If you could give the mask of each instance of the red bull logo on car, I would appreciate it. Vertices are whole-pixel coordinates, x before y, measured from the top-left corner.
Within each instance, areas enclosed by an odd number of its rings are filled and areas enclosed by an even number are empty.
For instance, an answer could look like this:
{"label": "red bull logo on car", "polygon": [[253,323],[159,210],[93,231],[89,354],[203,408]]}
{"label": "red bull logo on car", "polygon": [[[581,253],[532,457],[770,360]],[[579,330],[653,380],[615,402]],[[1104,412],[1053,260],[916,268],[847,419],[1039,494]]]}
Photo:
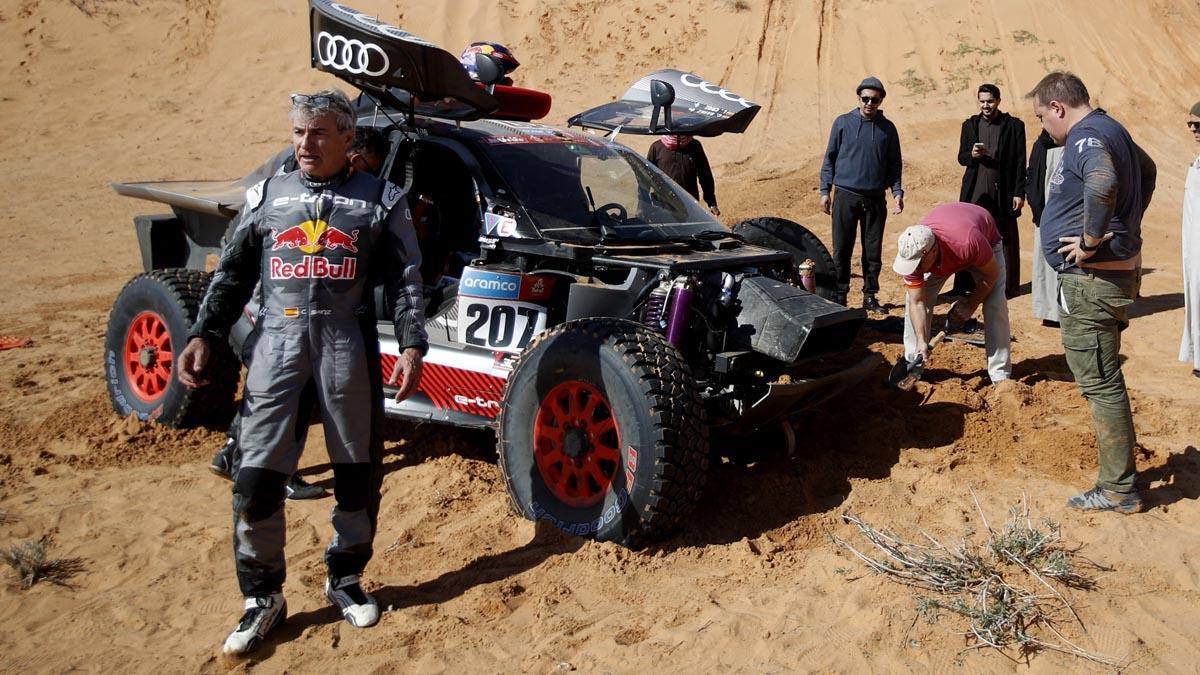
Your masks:
{"label": "red bull logo on car", "polygon": [[355,230],[350,234],[329,225],[326,221],[318,219],[307,221],[280,231],[272,228],[271,233],[273,242],[271,251],[283,248],[298,249],[307,254],[315,254],[327,249],[334,250],[339,248],[356,254],[358,250],[356,244],[359,232]]}

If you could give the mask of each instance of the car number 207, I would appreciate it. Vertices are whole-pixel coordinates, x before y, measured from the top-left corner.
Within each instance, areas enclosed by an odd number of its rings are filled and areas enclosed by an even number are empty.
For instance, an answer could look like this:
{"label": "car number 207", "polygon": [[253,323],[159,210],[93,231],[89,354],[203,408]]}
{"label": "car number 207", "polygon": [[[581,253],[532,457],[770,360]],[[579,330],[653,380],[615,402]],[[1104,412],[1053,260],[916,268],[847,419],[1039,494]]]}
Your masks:
{"label": "car number 207", "polygon": [[504,352],[521,352],[535,336],[546,328],[546,313],[543,307],[529,303],[464,297],[460,296],[458,319],[458,342]]}

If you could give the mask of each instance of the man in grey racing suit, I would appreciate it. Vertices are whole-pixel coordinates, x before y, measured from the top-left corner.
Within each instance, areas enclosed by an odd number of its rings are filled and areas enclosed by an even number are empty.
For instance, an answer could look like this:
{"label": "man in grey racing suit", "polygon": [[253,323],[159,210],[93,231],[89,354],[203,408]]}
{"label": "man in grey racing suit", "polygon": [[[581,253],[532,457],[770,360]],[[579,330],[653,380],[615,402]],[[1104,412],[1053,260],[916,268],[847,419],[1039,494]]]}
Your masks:
{"label": "man in grey racing suit", "polygon": [[226,654],[242,654],[257,647],[269,631],[286,618],[284,545],[285,539],[284,486],[300,459],[295,430],[302,389],[310,377],[314,382],[335,480],[334,537],[326,551],[326,594],[352,625],[366,627],[379,621],[378,605],[360,586],[359,577],[371,556],[382,478],[380,448],[372,442],[372,425],[382,418],[374,409],[382,404],[380,366],[374,336],[365,336],[361,316],[372,311],[371,285],[381,283],[393,312],[392,320],[400,350],[400,400],[417,388],[425,340],[419,249],[402,189],[363,172],[350,172],[346,152],[353,134],[355,116],[344,94],[334,90],[292,97],[293,143],[300,170],[268,179],[248,190],[238,226],[227,243],[178,366],[179,379],[187,386],[204,386],[209,343],[225,339],[260,279],[257,337],[245,382],[239,443],[244,457],[233,486],[234,548],[238,583],[245,599],[245,613],[224,644]]}

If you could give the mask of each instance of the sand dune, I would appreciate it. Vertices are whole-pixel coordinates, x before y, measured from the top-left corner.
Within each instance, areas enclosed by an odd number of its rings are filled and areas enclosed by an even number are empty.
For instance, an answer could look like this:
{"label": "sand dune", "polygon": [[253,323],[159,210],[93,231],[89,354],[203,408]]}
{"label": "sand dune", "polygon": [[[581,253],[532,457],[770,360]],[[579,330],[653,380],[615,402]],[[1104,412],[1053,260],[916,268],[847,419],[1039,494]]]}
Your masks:
{"label": "sand dune", "polygon": [[[1037,124],[1021,95],[1050,68],[1070,68],[1085,78],[1097,103],[1123,121],[1159,164],[1159,188],[1145,224],[1147,277],[1124,350],[1152,510],[1127,519],[1066,513],[1061,500],[1094,476],[1095,454],[1086,406],[1070,379],[1055,334],[1031,320],[1028,295],[1013,301],[1017,382],[992,390],[984,385],[983,355],[968,345],[946,344],[913,399],[869,386],[799,422],[800,457],[715,467],[704,502],[682,535],[642,553],[562,537],[511,515],[488,436],[428,428],[394,427],[380,531],[368,583],[389,610],[377,629],[352,630],[326,605],[320,590],[329,501],[288,504],[291,618],[277,639],[247,663],[223,662],[217,649],[240,607],[230,565],[228,487],[203,469],[223,436],[214,430],[174,431],[117,419],[108,406],[99,358],[110,302],[141,265],[130,219],[155,207],[113,195],[109,181],[239,177],[286,142],[286,94],[335,83],[308,67],[306,6],[302,1],[14,0],[0,6],[0,127],[7,133],[0,165],[9,182],[0,221],[10,252],[0,270],[0,333],[32,337],[35,344],[0,356],[0,546],[52,533],[57,554],[86,562],[73,587],[0,588],[0,668],[9,671],[318,671],[672,671],[999,672],[1019,668],[994,652],[962,650],[968,643],[943,625],[915,624],[912,594],[868,574],[829,543],[826,535],[853,536],[838,516],[847,510],[879,523],[953,537],[976,519],[968,486],[997,517],[1027,494],[1034,512],[1055,518],[1088,556],[1115,569],[1076,605],[1089,630],[1065,629],[1082,647],[1126,659],[1134,671],[1193,672],[1200,661],[1198,532],[1200,389],[1175,357],[1181,320],[1179,218],[1184,169],[1198,150],[1183,128],[1187,108],[1200,94],[1193,72],[1200,59],[1200,4],[1172,0],[933,0],[924,3],[835,0],[666,3],[617,0],[420,3],[361,0],[353,4],[455,51],[473,39],[496,39],[511,46],[523,64],[516,79],[554,94],[551,123],[617,95],[642,74],[668,65],[692,70],[765,106],[747,134],[704,142],[718,165],[718,193],[727,222],[775,214],[805,223],[828,241],[829,223],[817,208],[817,170],[831,120],[854,105],[853,86],[868,72],[884,78],[890,92],[884,109],[903,135],[908,204],[889,232],[957,193],[960,169],[954,161],[959,123],[975,111],[973,89],[985,79],[1003,87],[1004,108],[1024,118],[1032,140]],[[1085,661],[1047,652],[1031,659],[1033,672],[1094,671]],[[894,335],[866,329],[861,346],[894,358],[900,350]],[[332,475],[319,450],[304,458],[308,477],[328,485]],[[902,291],[885,272],[883,300],[897,304]],[[1030,223],[1025,221],[1024,279],[1028,279]]]}

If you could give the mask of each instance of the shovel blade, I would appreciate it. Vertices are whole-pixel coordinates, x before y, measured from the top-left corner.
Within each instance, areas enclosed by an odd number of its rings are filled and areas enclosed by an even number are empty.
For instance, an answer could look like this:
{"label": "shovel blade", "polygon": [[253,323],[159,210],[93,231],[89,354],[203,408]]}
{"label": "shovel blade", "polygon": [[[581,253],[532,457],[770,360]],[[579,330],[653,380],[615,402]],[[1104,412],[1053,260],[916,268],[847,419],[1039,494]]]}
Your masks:
{"label": "shovel blade", "polygon": [[924,368],[924,363],[920,361],[913,365],[906,376],[899,382],[895,385],[897,389],[904,391],[912,390],[921,378]]}
{"label": "shovel blade", "polygon": [[901,390],[911,390],[919,379],[924,368],[924,364],[923,360],[919,360],[911,365],[904,357],[900,357],[896,364],[893,366],[885,383],[890,387]]}

